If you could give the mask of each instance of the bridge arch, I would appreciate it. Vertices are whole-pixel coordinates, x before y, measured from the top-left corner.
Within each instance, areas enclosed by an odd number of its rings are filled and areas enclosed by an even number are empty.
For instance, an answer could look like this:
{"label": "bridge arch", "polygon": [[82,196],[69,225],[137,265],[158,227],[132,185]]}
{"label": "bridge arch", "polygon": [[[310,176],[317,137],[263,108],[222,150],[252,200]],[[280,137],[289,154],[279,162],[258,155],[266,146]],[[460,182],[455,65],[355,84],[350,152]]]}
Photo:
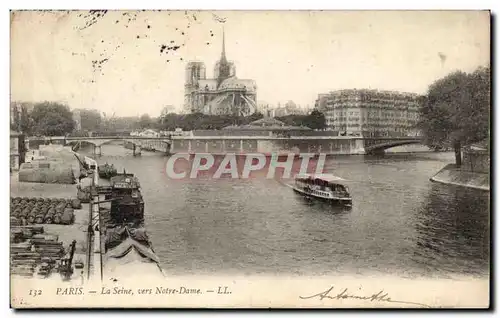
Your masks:
{"label": "bridge arch", "polygon": [[391,148],[405,145],[416,144],[423,144],[421,139],[414,139],[410,140],[398,140],[390,141],[372,145],[365,147],[365,152],[366,154],[370,154],[379,153]]}
{"label": "bridge arch", "polygon": [[98,146],[93,140],[85,140],[81,139],[83,140],[65,140],[65,145],[69,145],[73,146],[78,144],[79,143],[85,144],[89,145]]}

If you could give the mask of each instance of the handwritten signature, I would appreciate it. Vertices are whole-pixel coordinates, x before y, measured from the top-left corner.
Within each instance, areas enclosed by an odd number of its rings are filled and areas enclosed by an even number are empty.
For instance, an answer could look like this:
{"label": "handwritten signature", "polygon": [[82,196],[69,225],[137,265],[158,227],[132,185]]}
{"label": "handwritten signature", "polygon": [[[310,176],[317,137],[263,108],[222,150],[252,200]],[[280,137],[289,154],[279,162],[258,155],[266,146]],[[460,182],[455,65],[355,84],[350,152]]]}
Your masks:
{"label": "handwritten signature", "polygon": [[428,308],[433,308],[425,304],[420,303],[397,300],[392,299],[389,294],[381,290],[378,292],[368,296],[362,296],[349,293],[347,288],[345,288],[340,292],[335,295],[335,292],[331,292],[335,287],[333,286],[323,292],[308,296],[299,296],[300,299],[306,299],[319,298],[320,300],[327,299],[332,299],[336,300],[345,299],[353,299],[366,300],[374,302],[376,301],[380,302],[397,303],[402,304],[415,305]]}

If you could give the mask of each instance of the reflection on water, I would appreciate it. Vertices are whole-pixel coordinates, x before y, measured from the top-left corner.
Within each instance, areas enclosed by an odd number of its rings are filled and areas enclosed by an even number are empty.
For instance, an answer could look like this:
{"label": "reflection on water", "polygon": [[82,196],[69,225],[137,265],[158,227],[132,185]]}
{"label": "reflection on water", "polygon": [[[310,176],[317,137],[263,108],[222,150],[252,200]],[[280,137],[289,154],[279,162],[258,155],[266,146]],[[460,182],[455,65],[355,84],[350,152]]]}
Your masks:
{"label": "reflection on water", "polygon": [[476,274],[489,266],[489,239],[490,235],[489,228],[489,195],[485,192],[472,190],[460,187],[450,187],[436,184],[431,187],[429,196],[426,202],[419,211],[416,226],[418,233],[417,248],[415,255],[415,261],[420,262],[434,271]]}
{"label": "reflection on water", "polygon": [[326,170],[347,180],[353,199],[352,209],[346,209],[312,201],[308,201],[277,181],[260,178],[241,180],[170,180],[164,173],[167,158],[160,153],[145,153],[140,157],[133,157],[130,151],[116,145],[102,147],[104,156],[99,159],[136,174],[140,179],[146,206],[146,223],[156,251],[166,272],[172,274],[214,273],[221,274],[294,274],[298,275],[325,274],[395,274],[403,276],[446,276],[454,274],[487,275],[489,267],[489,194],[482,192],[430,183],[429,178],[453,159],[453,154],[400,154],[377,158],[358,156],[341,156],[327,159]]}

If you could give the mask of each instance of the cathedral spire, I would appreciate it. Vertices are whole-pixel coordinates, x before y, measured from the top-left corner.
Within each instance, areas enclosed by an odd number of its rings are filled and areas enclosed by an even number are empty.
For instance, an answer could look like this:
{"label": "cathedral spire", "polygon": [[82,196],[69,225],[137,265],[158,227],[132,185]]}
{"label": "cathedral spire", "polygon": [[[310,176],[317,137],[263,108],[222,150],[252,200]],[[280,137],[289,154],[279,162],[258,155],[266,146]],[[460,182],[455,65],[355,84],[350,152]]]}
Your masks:
{"label": "cathedral spire", "polygon": [[224,28],[223,26],[222,48],[221,57],[217,64],[216,65],[217,83],[217,87],[220,87],[219,86],[223,81],[231,76],[231,66],[226,57],[225,46],[225,33]]}
{"label": "cathedral spire", "polygon": [[224,26],[222,32],[223,30],[222,44],[221,61],[225,61],[224,62],[228,59],[226,59],[225,46],[225,35]]}

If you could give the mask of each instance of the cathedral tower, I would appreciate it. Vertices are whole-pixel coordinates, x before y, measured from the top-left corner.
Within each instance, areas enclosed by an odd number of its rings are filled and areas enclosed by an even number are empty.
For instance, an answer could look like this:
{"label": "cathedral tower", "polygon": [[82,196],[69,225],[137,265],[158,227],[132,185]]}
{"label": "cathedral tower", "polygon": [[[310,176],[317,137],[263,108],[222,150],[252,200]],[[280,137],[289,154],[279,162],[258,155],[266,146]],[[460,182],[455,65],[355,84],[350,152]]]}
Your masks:
{"label": "cathedral tower", "polygon": [[197,109],[198,105],[195,92],[199,87],[198,81],[206,78],[206,74],[205,63],[198,61],[192,61],[187,64],[185,71],[185,81],[184,104],[184,110],[189,113]]}

